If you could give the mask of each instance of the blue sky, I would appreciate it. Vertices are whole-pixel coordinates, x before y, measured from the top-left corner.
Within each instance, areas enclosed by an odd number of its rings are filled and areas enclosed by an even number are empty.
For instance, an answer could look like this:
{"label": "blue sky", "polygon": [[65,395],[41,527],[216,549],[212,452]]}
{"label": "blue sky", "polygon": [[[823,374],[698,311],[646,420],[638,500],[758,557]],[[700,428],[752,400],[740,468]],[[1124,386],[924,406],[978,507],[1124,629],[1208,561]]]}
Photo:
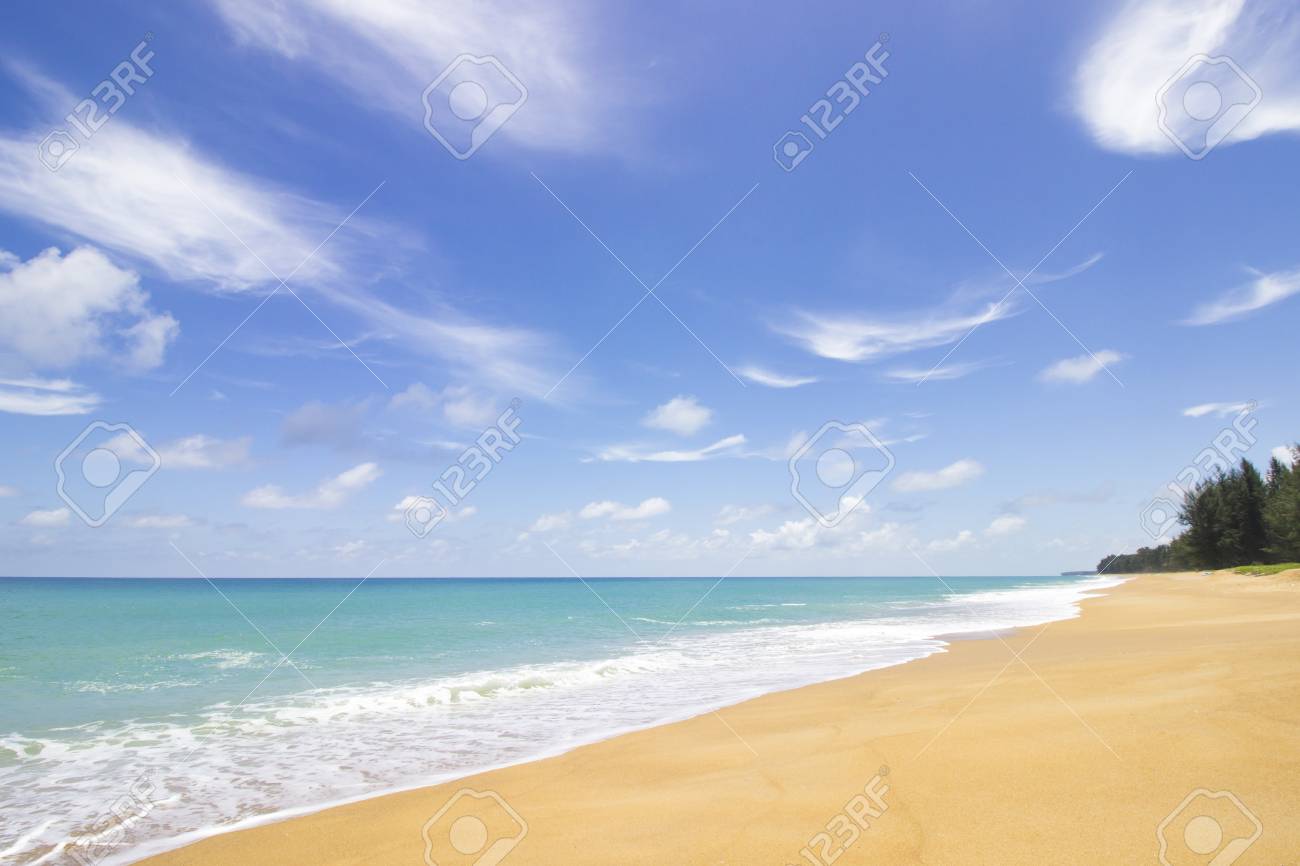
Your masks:
{"label": "blue sky", "polygon": [[[548,575],[1056,573],[1147,543],[1142,510],[1251,401],[1256,463],[1300,434],[1294,395],[1300,219],[1286,197],[1300,127],[1297,16],[1279,5],[1155,1],[1043,9],[1040,4],[826,4],[758,15],[742,4],[551,4],[545,13],[495,3],[375,2],[344,12],[321,0],[215,0],[148,9],[121,3],[65,4],[6,12],[6,100],[0,108],[0,570],[9,575]],[[866,425],[891,453],[893,466],[841,521],[826,527],[792,495],[789,457],[827,421]],[[78,472],[94,440],[77,439],[95,421],[130,425],[162,464],[96,528],[70,506],[117,487],[58,491],[56,457]],[[492,75],[490,102],[520,82],[528,96],[467,159],[458,159],[425,128],[424,90],[450,65],[458,76]],[[406,510],[517,399],[520,442],[423,538],[407,531]],[[831,91],[852,108],[822,140],[800,119]],[[815,145],[791,171],[774,159],[774,145],[793,129]],[[65,116],[90,96],[106,121],[85,137]],[[841,81],[870,57],[882,67],[855,100]],[[123,473],[151,464],[113,429]],[[97,85],[117,71],[135,91],[115,100]],[[76,143],[64,162],[42,141],[60,129]],[[495,58],[503,73],[458,68],[462,54]],[[849,447],[854,466],[882,469],[882,455]],[[1202,112],[1208,81],[1224,104]],[[1228,133],[1204,135],[1199,110]]]}

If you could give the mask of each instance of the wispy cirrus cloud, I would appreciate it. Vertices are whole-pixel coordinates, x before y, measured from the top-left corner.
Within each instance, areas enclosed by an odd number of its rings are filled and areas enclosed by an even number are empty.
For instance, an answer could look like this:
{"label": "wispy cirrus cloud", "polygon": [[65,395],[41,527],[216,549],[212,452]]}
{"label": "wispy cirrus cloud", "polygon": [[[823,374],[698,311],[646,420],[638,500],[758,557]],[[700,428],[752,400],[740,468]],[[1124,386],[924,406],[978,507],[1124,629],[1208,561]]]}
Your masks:
{"label": "wispy cirrus cloud", "polygon": [[[1000,283],[962,288],[944,303],[934,307],[891,314],[843,312],[826,313],[795,310],[789,317],[771,325],[772,330],[786,336],[816,356],[841,361],[863,363],[909,352],[956,343],[975,328],[1013,317],[1024,310],[1024,302],[1015,294],[1008,295]],[[1026,285],[1058,282],[1081,274],[1101,260],[1102,254],[1098,253],[1059,274],[1034,273],[1025,281]],[[972,308],[970,300],[974,294],[997,298]]]}
{"label": "wispy cirrus cloud", "polygon": [[563,0],[541,6],[523,7],[498,0],[480,0],[471,4],[441,0],[371,0],[365,3],[341,3],[330,0],[283,0],[270,4],[256,0],[212,0],[215,7],[240,41],[314,68],[349,90],[364,108],[382,107],[415,127],[423,120],[419,96],[440,70],[461,54],[497,57],[528,89],[528,101],[500,130],[500,137],[530,149],[588,151],[606,146],[624,124],[620,119],[629,104],[629,90],[621,88],[598,23],[609,12],[600,6]]}
{"label": "wispy cirrus cloud", "polygon": [[742,377],[754,383],[777,389],[791,389],[818,382],[818,378],[782,374],[754,365],[747,365],[737,368],[736,372]]}
{"label": "wispy cirrus cloud", "polygon": [[883,375],[885,379],[895,382],[913,384],[925,381],[938,381],[959,379],[994,365],[990,361],[973,361],[942,364],[931,369],[911,368],[899,368],[885,371]]}
{"label": "wispy cirrus cloud", "polygon": [[[400,228],[370,220],[365,214],[294,192],[273,181],[227,167],[184,138],[139,127],[119,115],[56,172],[46,169],[31,144],[43,134],[38,130],[0,130],[0,210],[72,234],[111,251],[153,265],[170,278],[220,292],[272,292],[279,284],[272,270],[302,296],[325,301],[356,316],[371,337],[399,350],[441,360],[464,382],[484,382],[501,389],[541,395],[555,382],[552,340],[529,329],[481,321],[454,308],[448,301],[431,296],[418,311],[397,306],[374,291],[364,258],[377,250],[390,259],[393,252],[419,246]],[[78,101],[72,93],[28,68],[6,67],[40,99],[47,113],[62,112]],[[137,331],[137,341],[159,343],[168,335],[154,318],[154,327]]]}
{"label": "wispy cirrus cloud", "polygon": [[1251,270],[1255,278],[1248,283],[1230,290],[1217,299],[1197,306],[1182,324],[1196,326],[1215,324],[1238,319],[1256,311],[1280,302],[1300,292],[1300,269],[1267,273]]}
{"label": "wispy cirrus cloud", "polygon": [[950,344],[976,326],[1008,318],[1017,312],[1015,305],[990,302],[979,310],[965,313],[944,313],[931,311],[889,319],[820,314],[798,311],[794,315],[794,321],[773,326],[775,330],[786,335],[810,352],[820,357],[849,362],[862,362],[921,349]]}
{"label": "wispy cirrus cloud", "polygon": [[37,377],[0,379],[0,412],[38,416],[50,416],[87,414],[99,406],[101,401],[99,396],[88,391],[82,386],[68,379],[45,379]]}
{"label": "wispy cirrus cloud", "polygon": [[[1230,56],[1253,78],[1266,96],[1224,139],[1224,144],[1246,141],[1271,133],[1300,130],[1300,21],[1292,5],[1276,0],[1245,3],[1240,0],[1136,0],[1114,8],[1076,67],[1071,97],[1075,111],[1099,145],[1119,152],[1177,154],[1178,150],[1157,125],[1156,94],[1195,55]],[[1196,137],[1196,122],[1177,104],[1172,105],[1165,122],[1180,136]],[[1246,87],[1225,66],[1217,83],[1231,103],[1246,99]],[[1177,98],[1182,90],[1170,91]]]}
{"label": "wispy cirrus cloud", "polygon": [[1189,407],[1183,410],[1182,414],[1187,417],[1197,418],[1212,414],[1223,418],[1252,408],[1256,405],[1251,402],[1210,402]]}
{"label": "wispy cirrus cloud", "polygon": [[603,462],[695,462],[725,456],[744,456],[737,450],[747,442],[744,434],[736,434],[719,440],[707,446],[698,449],[684,450],[656,450],[637,445],[612,446],[601,450],[594,459]]}
{"label": "wispy cirrus cloud", "polygon": [[[0,131],[0,209],[73,233],[110,250],[145,260],[175,280],[197,282],[222,291],[243,291],[275,283],[259,256],[280,275],[287,276],[346,215],[344,210],[294,194],[275,183],[219,165],[181,137],[143,129],[119,115],[54,173],[33,157],[32,137],[36,132]],[[30,68],[9,66],[9,71],[36,93],[46,111],[62,113],[79,98]],[[303,280],[317,280],[341,274],[340,246],[332,244],[318,251],[297,275]]]}

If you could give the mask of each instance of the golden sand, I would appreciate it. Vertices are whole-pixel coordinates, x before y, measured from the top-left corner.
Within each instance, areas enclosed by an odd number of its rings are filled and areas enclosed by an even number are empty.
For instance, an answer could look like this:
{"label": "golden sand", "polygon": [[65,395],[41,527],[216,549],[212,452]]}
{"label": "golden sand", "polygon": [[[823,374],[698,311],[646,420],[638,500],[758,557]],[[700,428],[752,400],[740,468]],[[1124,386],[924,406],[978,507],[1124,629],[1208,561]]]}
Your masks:
{"label": "golden sand", "polygon": [[[904,665],[760,698],[686,721],[617,737],[555,757],[430,788],[387,796],[213,838],[145,861],[150,866],[295,866],[381,866],[425,863],[425,823],[437,866],[454,864],[745,864],[998,864],[1149,864],[1162,862],[1158,834],[1163,824],[1165,863],[1288,866],[1300,863],[1300,573],[1271,577],[1187,574],[1142,576],[1085,604],[1082,617],[997,638],[957,642],[947,652]],[[486,796],[454,796],[464,787]]]}

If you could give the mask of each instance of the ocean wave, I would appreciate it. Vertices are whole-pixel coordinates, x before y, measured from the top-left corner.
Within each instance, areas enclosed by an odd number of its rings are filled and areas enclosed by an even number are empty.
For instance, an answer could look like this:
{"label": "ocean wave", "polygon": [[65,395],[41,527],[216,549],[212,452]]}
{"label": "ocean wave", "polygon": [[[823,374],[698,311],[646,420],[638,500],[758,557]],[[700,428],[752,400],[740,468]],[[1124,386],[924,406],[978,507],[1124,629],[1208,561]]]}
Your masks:
{"label": "ocean wave", "polygon": [[[88,723],[45,732],[0,734],[0,811],[8,815],[61,816],[42,830],[37,819],[0,830],[0,851],[19,844],[10,859],[29,864],[76,829],[71,817],[98,815],[144,773],[163,798],[125,849],[104,861],[104,866],[128,862],[144,848],[164,848],[164,841],[340,799],[445,780],[490,767],[527,760],[626,731],[684,718],[769,692],[897,664],[941,651],[944,635],[994,631],[1076,616],[1079,601],[1122,582],[1119,578],[1057,584],[1035,584],[955,594],[901,604],[876,603],[869,617],[846,602],[840,619],[822,622],[722,619],[691,621],[664,639],[632,642],[592,658],[490,668],[447,676],[402,678],[215,703],[191,713],[125,721]],[[179,655],[175,660],[226,671],[270,662],[231,649]]]}
{"label": "ocean wave", "polygon": [[222,670],[254,667],[266,664],[267,660],[274,657],[266,653],[246,651],[223,649],[175,655],[167,657],[172,660],[193,661],[209,663],[217,669]]}

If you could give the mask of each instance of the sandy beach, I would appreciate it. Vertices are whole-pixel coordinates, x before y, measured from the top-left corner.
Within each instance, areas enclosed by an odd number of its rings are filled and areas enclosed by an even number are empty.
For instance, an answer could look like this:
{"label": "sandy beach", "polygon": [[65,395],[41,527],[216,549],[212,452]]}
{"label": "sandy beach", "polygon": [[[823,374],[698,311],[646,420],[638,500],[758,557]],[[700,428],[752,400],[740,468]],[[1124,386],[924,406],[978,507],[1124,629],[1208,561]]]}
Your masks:
{"label": "sandy beach", "polygon": [[686,721],[617,737],[552,758],[219,836],[143,861],[153,866],[420,864],[428,852],[436,863],[579,864],[982,864],[1159,863],[1162,824],[1166,863],[1291,864],[1300,852],[1300,573],[1270,577],[1189,574],[1140,576],[1084,604],[1081,618],[954,644],[947,651],[916,662],[760,698]]}

